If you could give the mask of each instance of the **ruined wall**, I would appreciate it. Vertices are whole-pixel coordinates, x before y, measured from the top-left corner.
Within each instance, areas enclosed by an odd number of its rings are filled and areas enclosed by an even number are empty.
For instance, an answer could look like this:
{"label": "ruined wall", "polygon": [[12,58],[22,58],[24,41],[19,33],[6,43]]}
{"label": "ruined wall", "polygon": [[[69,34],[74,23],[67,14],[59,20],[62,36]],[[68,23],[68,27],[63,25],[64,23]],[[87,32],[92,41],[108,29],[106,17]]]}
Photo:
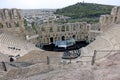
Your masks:
{"label": "ruined wall", "polygon": [[100,24],[100,30],[104,31],[105,30],[109,27],[108,26],[112,25],[113,24],[119,24],[120,22],[120,7],[114,7],[112,10],[110,15],[106,14],[108,15],[101,15],[99,22]]}
{"label": "ruined wall", "polygon": [[76,41],[80,40],[79,41],[87,40],[89,35],[89,33],[90,25],[85,22],[77,22],[75,23],[68,23],[59,25],[55,24],[51,23],[53,24],[41,25],[39,28],[39,32],[38,30],[40,37],[39,35],[40,43],[49,43],[54,42],[58,40],[62,40],[71,38],[75,38]]}
{"label": "ruined wall", "polygon": [[[96,55],[95,59],[98,60],[102,59],[106,57],[110,54],[114,54],[113,53],[112,51],[116,50],[120,50],[120,35],[119,37],[120,29],[120,7],[114,7],[112,10],[110,15],[102,15],[100,18],[100,24],[101,22],[100,27],[102,31],[103,31],[100,35],[96,37],[94,41],[89,44],[88,46],[81,48],[81,54],[85,56],[91,56],[91,58],[94,54],[95,49],[96,50],[98,51]],[[87,59],[86,57],[84,60],[89,60],[90,62],[92,58]],[[102,51],[104,52],[101,52]]]}
{"label": "ruined wall", "polygon": [[12,32],[16,32],[20,33],[24,31],[24,27],[23,20],[21,13],[22,13],[20,9],[0,9],[0,30],[11,31]]}

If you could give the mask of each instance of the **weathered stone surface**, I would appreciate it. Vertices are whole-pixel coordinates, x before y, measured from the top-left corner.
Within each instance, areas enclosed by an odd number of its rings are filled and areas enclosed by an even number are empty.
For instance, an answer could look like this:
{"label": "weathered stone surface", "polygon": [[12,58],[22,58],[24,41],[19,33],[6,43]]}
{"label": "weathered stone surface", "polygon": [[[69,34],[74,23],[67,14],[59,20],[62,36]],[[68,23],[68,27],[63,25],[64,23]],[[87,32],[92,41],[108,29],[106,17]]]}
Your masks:
{"label": "weathered stone surface", "polygon": [[114,7],[112,10],[110,15],[106,14],[108,15],[101,15],[99,22],[100,23],[100,27],[102,31],[106,30],[110,25],[115,24],[119,24],[120,22],[120,7]]}
{"label": "weathered stone surface", "polygon": [[87,40],[89,35],[89,31],[91,27],[88,23],[84,22],[77,22],[73,23],[69,23],[59,24],[52,23],[40,25],[38,29],[38,34],[40,35],[40,39],[39,42],[42,43],[51,43],[53,39],[53,43],[54,42],[58,40],[62,40],[62,37],[64,37],[64,39],[68,39],[73,38],[74,35],[74,39],[77,41],[82,41]]}
{"label": "weathered stone surface", "polygon": [[24,29],[24,25],[23,20],[22,13],[20,9],[0,9],[0,30],[3,30],[12,32],[21,33],[21,31],[23,35]]}

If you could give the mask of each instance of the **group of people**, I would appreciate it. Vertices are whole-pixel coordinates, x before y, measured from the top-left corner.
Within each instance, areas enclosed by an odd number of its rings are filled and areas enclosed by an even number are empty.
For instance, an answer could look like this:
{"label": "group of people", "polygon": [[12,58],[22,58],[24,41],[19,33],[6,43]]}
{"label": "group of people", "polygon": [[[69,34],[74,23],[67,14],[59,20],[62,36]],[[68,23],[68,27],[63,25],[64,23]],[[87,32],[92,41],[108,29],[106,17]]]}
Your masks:
{"label": "group of people", "polygon": [[19,51],[22,50],[15,47],[8,47],[8,49],[17,50]]}
{"label": "group of people", "polygon": [[74,59],[80,56],[81,53],[80,53],[79,49],[77,50],[68,51],[68,50],[64,52],[62,58],[65,59]]}
{"label": "group of people", "polygon": [[[15,61],[14,60],[14,56],[10,55],[9,56],[9,61],[11,62]],[[20,51],[21,49],[14,47],[8,47],[8,49],[10,49]],[[19,55],[15,56],[17,58]]]}

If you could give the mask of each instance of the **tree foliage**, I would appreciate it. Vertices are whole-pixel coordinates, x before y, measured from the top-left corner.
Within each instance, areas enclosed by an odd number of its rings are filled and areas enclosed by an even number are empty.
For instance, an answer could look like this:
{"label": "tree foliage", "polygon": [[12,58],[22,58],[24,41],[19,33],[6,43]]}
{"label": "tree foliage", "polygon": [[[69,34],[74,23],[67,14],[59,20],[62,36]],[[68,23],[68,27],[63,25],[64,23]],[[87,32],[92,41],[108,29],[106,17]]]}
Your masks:
{"label": "tree foliage", "polygon": [[113,7],[114,6],[106,5],[99,4],[87,3],[77,3],[77,4],[66,7],[61,9],[57,9],[55,13],[56,14],[58,14],[66,16],[71,17],[71,19],[78,19],[87,18],[91,18],[91,19],[100,17],[100,15],[105,14],[110,14],[111,10]]}

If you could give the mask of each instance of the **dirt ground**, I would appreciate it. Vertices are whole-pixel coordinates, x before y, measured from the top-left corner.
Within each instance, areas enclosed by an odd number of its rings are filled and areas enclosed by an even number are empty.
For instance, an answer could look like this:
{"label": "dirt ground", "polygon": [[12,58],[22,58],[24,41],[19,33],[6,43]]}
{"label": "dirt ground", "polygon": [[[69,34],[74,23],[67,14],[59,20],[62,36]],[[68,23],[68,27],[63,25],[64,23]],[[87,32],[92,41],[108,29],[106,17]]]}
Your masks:
{"label": "dirt ground", "polygon": [[[0,80],[120,80],[120,75],[119,77],[120,71],[120,52],[114,54],[107,57],[104,61],[100,62],[98,62],[94,65],[93,66],[88,64],[82,64],[78,62],[79,63],[75,63],[67,64],[63,65],[63,64],[56,68],[55,68],[50,65],[55,65],[53,64],[48,65],[45,63],[40,62],[40,61],[45,59],[46,61],[46,56],[53,56],[60,57],[61,55],[61,53],[53,52],[47,52],[49,51],[43,52],[33,51],[26,55],[25,56],[18,59],[17,61],[27,61],[32,63],[33,64],[26,67],[18,67],[8,70],[10,71],[5,72],[1,71],[1,73]],[[53,60],[56,62],[57,62],[57,60]]]}

